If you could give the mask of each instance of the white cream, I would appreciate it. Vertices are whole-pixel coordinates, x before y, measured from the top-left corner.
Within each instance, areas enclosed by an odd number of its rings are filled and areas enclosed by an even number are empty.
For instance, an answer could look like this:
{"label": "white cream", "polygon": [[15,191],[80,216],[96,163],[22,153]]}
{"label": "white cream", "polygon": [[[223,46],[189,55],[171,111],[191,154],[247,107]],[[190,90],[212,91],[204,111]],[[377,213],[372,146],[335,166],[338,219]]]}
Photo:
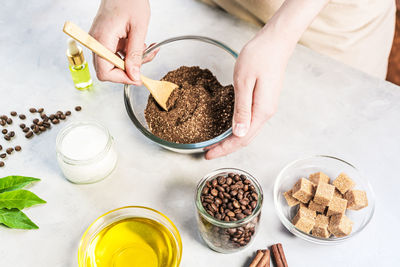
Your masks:
{"label": "white cream", "polygon": [[109,175],[115,167],[117,160],[117,155],[114,148],[113,141],[106,128],[96,123],[88,122],[78,122],[67,126],[60,132],[57,138],[57,156],[59,164],[66,178],[72,182],[77,183],[91,183],[102,179]]}

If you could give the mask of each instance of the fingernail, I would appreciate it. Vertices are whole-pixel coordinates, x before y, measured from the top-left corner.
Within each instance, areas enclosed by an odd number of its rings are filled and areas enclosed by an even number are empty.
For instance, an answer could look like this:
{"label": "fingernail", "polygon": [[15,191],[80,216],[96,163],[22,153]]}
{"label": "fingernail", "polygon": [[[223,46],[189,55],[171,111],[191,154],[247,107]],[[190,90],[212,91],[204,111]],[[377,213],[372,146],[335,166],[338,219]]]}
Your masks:
{"label": "fingernail", "polygon": [[133,77],[134,81],[140,81],[140,71],[138,67],[133,67]]}
{"label": "fingernail", "polygon": [[245,124],[241,123],[236,123],[234,127],[233,132],[236,136],[241,137],[245,136],[247,132],[247,128]]}

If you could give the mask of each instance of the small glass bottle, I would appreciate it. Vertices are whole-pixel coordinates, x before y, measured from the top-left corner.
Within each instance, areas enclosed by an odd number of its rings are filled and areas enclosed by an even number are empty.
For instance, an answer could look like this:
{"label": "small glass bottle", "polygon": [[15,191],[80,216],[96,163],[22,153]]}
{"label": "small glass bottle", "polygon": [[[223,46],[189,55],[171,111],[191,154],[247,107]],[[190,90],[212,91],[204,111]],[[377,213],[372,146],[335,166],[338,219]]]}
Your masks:
{"label": "small glass bottle", "polygon": [[68,44],[67,55],[69,63],[69,68],[71,73],[72,79],[76,88],[80,90],[84,90],[90,88],[92,85],[92,81],[89,70],[88,65],[84,58],[83,52],[81,47],[77,46],[76,42],[72,39],[69,39]]}

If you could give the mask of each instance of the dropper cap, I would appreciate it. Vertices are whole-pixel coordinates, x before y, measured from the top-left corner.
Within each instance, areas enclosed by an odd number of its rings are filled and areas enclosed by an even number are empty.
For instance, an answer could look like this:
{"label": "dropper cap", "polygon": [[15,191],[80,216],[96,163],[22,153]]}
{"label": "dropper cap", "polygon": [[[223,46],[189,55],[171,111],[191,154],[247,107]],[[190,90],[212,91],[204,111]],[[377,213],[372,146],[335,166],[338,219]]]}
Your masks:
{"label": "dropper cap", "polygon": [[70,65],[76,66],[77,65],[81,65],[83,64],[85,60],[83,54],[82,48],[78,46],[77,45],[75,40],[69,38],[68,43],[67,55]]}

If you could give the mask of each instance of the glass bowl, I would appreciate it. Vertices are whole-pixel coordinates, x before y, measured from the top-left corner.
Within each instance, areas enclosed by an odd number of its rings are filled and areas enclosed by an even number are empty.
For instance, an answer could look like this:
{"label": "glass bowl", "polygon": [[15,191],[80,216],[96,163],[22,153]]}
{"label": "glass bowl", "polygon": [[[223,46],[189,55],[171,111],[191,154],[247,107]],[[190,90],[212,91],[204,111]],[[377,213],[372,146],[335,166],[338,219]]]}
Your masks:
{"label": "glass bowl", "polygon": [[[172,266],[170,265],[167,267],[178,267],[180,263],[182,255],[182,241],[178,230],[169,218],[160,212],[147,207],[137,206],[126,206],[107,212],[94,221],[88,228],[83,235],[80,242],[78,252],[78,263],[80,267],[86,267],[97,266],[95,265],[91,265],[90,258],[94,258],[94,251],[90,248],[90,244],[100,231],[106,227],[116,222],[129,218],[136,218],[134,217],[150,219],[164,226],[171,234],[175,242],[174,246],[176,249],[176,258],[174,261],[176,264]],[[161,263],[161,266],[166,266]],[[171,245],[171,249],[173,249]]]}
{"label": "glass bowl", "polygon": [[[371,186],[367,179],[361,175],[357,169],[351,164],[341,159],[335,157],[322,155],[319,155],[297,160],[289,164],[281,170],[274,184],[274,200],[275,208],[279,218],[283,224],[290,232],[299,237],[310,242],[320,244],[337,244],[349,239],[361,232],[369,223],[373,216],[375,208],[375,195]],[[366,192],[368,200],[368,206],[360,210],[347,210],[346,215],[354,222],[352,231],[349,236],[341,237],[319,238],[303,232],[294,227],[291,221],[297,211],[297,206],[293,207],[288,206],[284,197],[283,193],[291,189],[298,180],[303,177],[308,178],[310,174],[320,171],[323,172],[329,176],[333,180],[342,172],[346,173],[356,184],[354,189],[363,190]]]}
{"label": "glass bowl", "polygon": [[[195,196],[195,201],[197,212],[197,221],[199,233],[207,245],[214,250],[221,253],[233,253],[244,249],[250,246],[254,240],[259,227],[263,202],[263,192],[261,186],[255,177],[248,173],[242,170],[233,168],[221,168],[223,169],[218,169],[208,174],[200,180],[197,186]],[[219,176],[227,176],[230,174],[245,175],[251,182],[258,196],[257,204],[250,215],[240,220],[234,221],[225,221],[219,220],[210,215],[202,205],[201,197],[203,189],[206,183]],[[246,239],[242,241],[243,243],[234,240],[235,235],[241,231],[243,235],[236,237],[239,239],[247,233],[248,234],[247,241]]]}
{"label": "glass bowl", "polygon": [[[148,48],[144,53],[143,59],[156,49],[160,49],[153,60],[143,65],[141,69],[142,74],[153,79],[158,80],[162,78],[167,72],[174,70],[182,66],[196,66],[209,69],[217,78],[222,85],[226,85],[233,84],[233,73],[235,61],[237,57],[237,53],[223,43],[210,38],[199,36],[181,36],[168,39]],[[223,140],[232,134],[231,128],[213,139],[197,143],[185,144],[169,142],[158,137],[151,133],[145,119],[144,112],[147,105],[149,93],[147,89],[143,86],[124,85],[124,100],[127,112],[132,121],[142,134],[157,144],[165,148],[176,152],[185,153],[194,153],[203,152],[206,148],[215,144]]]}

